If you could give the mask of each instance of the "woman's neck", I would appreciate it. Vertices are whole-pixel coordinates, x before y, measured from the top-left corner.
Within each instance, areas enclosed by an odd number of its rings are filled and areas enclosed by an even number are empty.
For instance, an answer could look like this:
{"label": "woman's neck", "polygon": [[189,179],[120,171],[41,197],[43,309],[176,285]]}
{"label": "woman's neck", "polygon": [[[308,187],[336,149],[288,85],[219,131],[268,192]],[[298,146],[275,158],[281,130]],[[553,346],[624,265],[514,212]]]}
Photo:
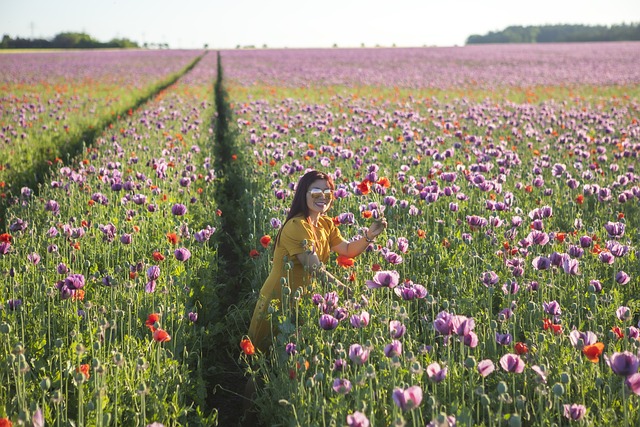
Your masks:
{"label": "woman's neck", "polygon": [[319,218],[321,217],[320,212],[313,212],[309,215],[308,219],[312,225],[317,226]]}

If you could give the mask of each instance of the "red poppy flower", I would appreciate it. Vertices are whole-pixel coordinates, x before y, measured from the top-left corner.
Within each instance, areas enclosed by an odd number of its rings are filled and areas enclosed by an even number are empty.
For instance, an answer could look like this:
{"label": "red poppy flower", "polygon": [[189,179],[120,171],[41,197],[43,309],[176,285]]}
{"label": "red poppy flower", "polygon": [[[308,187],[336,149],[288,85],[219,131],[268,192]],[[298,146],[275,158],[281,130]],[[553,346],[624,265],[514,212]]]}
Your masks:
{"label": "red poppy flower", "polygon": [[132,279],[132,280],[136,278],[137,277],[137,273],[135,272],[130,272],[129,275],[130,279]]}
{"label": "red poppy flower", "polygon": [[153,259],[156,261],[163,261],[165,259],[164,255],[163,255],[159,252],[158,251],[154,251],[153,254]]}
{"label": "red poppy flower", "polygon": [[166,236],[170,244],[176,245],[179,241],[180,239],[178,235],[174,233],[167,233]]}
{"label": "red poppy flower", "polygon": [[167,342],[171,340],[171,336],[165,331],[161,329],[156,329],[153,333],[153,339],[157,342]]}
{"label": "red poppy flower", "polygon": [[561,243],[563,243],[565,239],[566,235],[566,233],[562,232],[560,232],[556,234],[556,240],[560,242]]}
{"label": "red poppy flower", "polygon": [[240,346],[245,355],[251,356],[255,354],[255,348],[253,344],[250,339],[246,338],[242,340],[241,339]]}
{"label": "red poppy flower", "polygon": [[216,215],[218,216],[222,216],[222,211],[219,209],[216,210]]}
{"label": "red poppy flower", "polygon": [[368,210],[366,210],[362,212],[362,217],[367,219],[372,217],[372,211]]}
{"label": "red poppy flower", "polygon": [[624,218],[625,216],[626,215],[622,212],[619,212],[618,214],[618,218],[619,220]]}
{"label": "red poppy flower", "polygon": [[375,263],[371,266],[371,270],[375,272],[380,271],[382,268],[380,264],[376,263]]}
{"label": "red poppy flower", "polygon": [[342,267],[345,268],[352,267],[354,264],[354,259],[343,255],[339,255],[337,258],[337,264]]}
{"label": "red poppy flower", "polygon": [[272,239],[271,238],[269,235],[265,235],[260,238],[260,242],[263,247],[266,248],[268,247]]}
{"label": "red poppy flower", "polygon": [[250,257],[252,258],[256,258],[260,255],[258,251],[256,249],[252,249],[249,254]]}
{"label": "red poppy flower", "polygon": [[151,313],[153,314],[149,314],[145,324],[152,332],[155,331],[155,324],[159,321],[160,317],[158,313]]}
{"label": "red poppy flower", "polygon": [[596,363],[599,361],[599,357],[602,353],[604,349],[604,344],[600,342],[596,342],[596,343],[592,345],[585,345],[582,351],[589,361]]}
{"label": "red poppy flower", "polygon": [[391,186],[390,181],[387,177],[381,177],[378,181],[377,183],[381,186],[385,188],[389,188]]}
{"label": "red poppy flower", "polygon": [[90,378],[90,365],[88,364],[81,364],[80,366],[76,368],[76,372],[79,372],[83,374],[87,380]]}
{"label": "red poppy flower", "polygon": [[517,342],[515,345],[515,350],[518,355],[520,355],[528,353],[528,348],[525,344],[521,342]]}
{"label": "red poppy flower", "polygon": [[576,197],[576,203],[580,204],[581,206],[584,202],[584,195],[581,194]]}
{"label": "red poppy flower", "polygon": [[355,271],[351,273],[348,279],[350,282],[354,282],[356,279],[356,275]]}
{"label": "red poppy flower", "polygon": [[334,224],[334,225],[338,226],[340,225],[340,221],[338,216],[334,216],[332,219],[332,220]]}
{"label": "red poppy flower", "polygon": [[12,237],[10,234],[6,233],[2,233],[1,235],[0,233],[0,242],[5,243],[11,243],[12,241]]}
{"label": "red poppy flower", "polygon": [[555,334],[561,334],[562,332],[562,325],[556,324],[551,324],[551,326],[550,326],[554,333]]}
{"label": "red poppy flower", "polygon": [[11,421],[7,418],[0,418],[0,427],[12,427],[13,425]]}
{"label": "red poppy flower", "polygon": [[359,184],[358,185],[357,187],[364,196],[370,192],[370,182],[366,179]]}
{"label": "red poppy flower", "polygon": [[78,289],[73,293],[72,298],[73,301],[83,301],[85,297],[85,293],[84,289]]}
{"label": "red poppy flower", "polygon": [[418,229],[417,232],[418,238],[424,238],[426,236],[426,232],[424,230],[420,229]]}
{"label": "red poppy flower", "polygon": [[617,339],[622,339],[624,336],[624,334],[620,327],[615,326],[610,330],[619,338]]}

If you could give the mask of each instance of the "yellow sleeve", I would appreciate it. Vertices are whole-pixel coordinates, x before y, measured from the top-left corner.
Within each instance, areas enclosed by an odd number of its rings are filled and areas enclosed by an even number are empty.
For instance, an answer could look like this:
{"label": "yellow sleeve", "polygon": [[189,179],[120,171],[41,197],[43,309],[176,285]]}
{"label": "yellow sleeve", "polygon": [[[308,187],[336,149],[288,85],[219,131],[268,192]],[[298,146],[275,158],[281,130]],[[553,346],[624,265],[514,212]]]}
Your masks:
{"label": "yellow sleeve", "polygon": [[332,248],[344,241],[344,240],[339,229],[330,217],[326,217],[324,224],[328,231],[329,248]]}
{"label": "yellow sleeve", "polygon": [[294,256],[305,252],[307,249],[312,247],[313,241],[313,233],[309,224],[301,218],[291,218],[283,227],[279,242],[290,256]]}

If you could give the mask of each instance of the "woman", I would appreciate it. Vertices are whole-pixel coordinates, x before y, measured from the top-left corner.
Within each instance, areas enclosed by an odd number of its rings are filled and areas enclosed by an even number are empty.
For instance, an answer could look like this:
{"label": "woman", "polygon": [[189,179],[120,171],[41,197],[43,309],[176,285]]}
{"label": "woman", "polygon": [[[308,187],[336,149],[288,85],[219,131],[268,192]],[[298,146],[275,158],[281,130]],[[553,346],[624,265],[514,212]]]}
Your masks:
{"label": "woman", "polygon": [[[291,208],[286,220],[276,238],[272,269],[261,290],[259,298],[253,314],[248,334],[255,347],[263,351],[268,350],[271,340],[271,323],[268,317],[268,306],[273,299],[282,301],[282,290],[281,279],[285,277],[293,295],[297,289],[311,284],[315,280],[344,288],[348,288],[324,268],[324,264],[329,260],[330,251],[351,258],[361,254],[387,226],[386,219],[378,220],[356,240],[349,242],[345,240],[331,218],[326,215],[333,200],[334,183],[329,175],[316,171],[309,171],[298,182]],[[287,271],[284,266],[290,261],[294,267]]]}

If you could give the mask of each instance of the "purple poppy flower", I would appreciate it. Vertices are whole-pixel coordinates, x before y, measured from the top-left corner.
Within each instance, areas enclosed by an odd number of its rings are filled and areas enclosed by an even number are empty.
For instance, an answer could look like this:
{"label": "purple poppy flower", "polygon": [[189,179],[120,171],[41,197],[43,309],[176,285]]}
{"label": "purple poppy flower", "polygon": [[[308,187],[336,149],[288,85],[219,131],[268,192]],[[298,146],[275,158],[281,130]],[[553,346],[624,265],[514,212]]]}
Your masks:
{"label": "purple poppy flower", "polygon": [[131,244],[132,240],[132,235],[130,234],[124,233],[120,238],[121,243],[126,245]]}
{"label": "purple poppy flower", "polygon": [[467,346],[471,348],[476,348],[479,342],[476,332],[470,331],[470,332],[463,336],[462,338],[462,342]]}
{"label": "purple poppy flower", "polygon": [[395,320],[391,320],[389,323],[390,336],[395,339],[398,339],[402,337],[406,331],[406,327],[399,321]]}
{"label": "purple poppy flower", "polygon": [[12,232],[20,232],[25,230],[28,226],[28,222],[24,221],[20,218],[16,218],[13,223],[9,226],[9,230]]}
{"label": "purple poppy flower", "polygon": [[498,283],[499,279],[498,275],[495,272],[491,271],[487,271],[482,273],[481,279],[483,283],[486,287],[490,287]]}
{"label": "purple poppy flower", "polygon": [[604,227],[608,234],[610,238],[619,238],[623,236],[625,232],[625,225],[624,223],[616,222],[607,222],[604,226]]}
{"label": "purple poppy flower", "polygon": [[543,302],[543,308],[546,313],[553,316],[560,316],[562,313],[561,307],[559,303],[557,301],[553,300],[554,301],[547,302]]}
{"label": "purple poppy flower", "polygon": [[155,290],[157,284],[155,280],[150,280],[145,286],[145,292],[149,293],[153,293]]}
{"label": "purple poppy flower", "polygon": [[574,258],[581,258],[584,254],[584,250],[582,247],[575,245],[571,245],[568,252],[569,256],[573,257]]}
{"label": "purple poppy flower", "polygon": [[332,330],[336,328],[338,324],[338,319],[333,316],[329,314],[322,314],[319,319],[319,326],[324,330]]}
{"label": "purple poppy flower", "polygon": [[352,414],[348,415],[346,420],[348,427],[369,427],[370,423],[366,415],[357,411]]}
{"label": "purple poppy flower", "polygon": [[171,211],[174,216],[182,216],[186,214],[187,210],[186,206],[182,204],[177,203],[172,206],[172,207]]}
{"label": "purple poppy flower", "polygon": [[525,362],[521,359],[519,355],[515,354],[507,353],[501,357],[500,362],[501,367],[507,372],[519,373],[523,372],[525,366]]}
{"label": "purple poppy flower", "polygon": [[579,264],[578,260],[574,259],[565,259],[562,265],[564,272],[570,275],[578,275],[580,274],[579,269]]}
{"label": "purple poppy flower", "polygon": [[584,405],[574,404],[568,405],[570,404],[563,404],[564,412],[564,416],[572,421],[577,421],[582,419],[586,413],[586,408]]}
{"label": "purple poppy flower", "polygon": [[625,272],[621,270],[616,273],[615,278],[615,279],[618,284],[625,285],[630,282],[630,276]]}
{"label": "purple poppy flower", "polygon": [[399,388],[393,390],[392,397],[396,405],[403,411],[411,410],[417,407],[421,404],[423,396],[422,389],[418,385],[412,386],[404,390]]}
{"label": "purple poppy flower", "polygon": [[85,285],[85,279],[83,275],[81,274],[72,274],[65,278],[64,281],[64,285],[70,289],[73,290],[82,289]]}
{"label": "purple poppy flower", "polygon": [[598,257],[599,259],[602,263],[610,265],[614,263],[615,259],[615,257],[608,251],[603,251],[599,253]]}
{"label": "purple poppy flower", "polygon": [[549,258],[542,256],[538,256],[533,259],[532,263],[533,267],[537,270],[546,270],[550,268],[551,266],[551,261]]}
{"label": "purple poppy flower", "polygon": [[586,236],[581,236],[579,239],[580,246],[583,248],[587,248],[591,247],[593,240],[590,236],[584,235]]}
{"label": "purple poppy flower", "polygon": [[196,312],[189,312],[187,316],[190,322],[194,323],[197,321],[198,317],[198,313]]}
{"label": "purple poppy flower", "polygon": [[69,272],[69,268],[63,263],[61,263],[56,267],[58,274],[65,274]]}
{"label": "purple poppy flower", "polygon": [[366,284],[370,289],[377,288],[386,287],[393,288],[397,286],[399,282],[399,272],[395,271],[381,271],[377,272],[372,280],[367,280]]}
{"label": "purple poppy flower", "polygon": [[497,343],[503,346],[505,346],[509,345],[512,341],[512,337],[510,333],[504,333],[496,332],[495,334],[495,338]]}
{"label": "purple poppy flower", "polygon": [[472,229],[476,229],[485,227],[488,223],[488,220],[482,217],[475,215],[470,215],[466,217],[466,219],[468,224]]}
{"label": "purple poppy flower", "polygon": [[339,359],[341,358],[334,360],[333,369],[333,371],[336,372],[340,372],[344,370],[347,366],[347,362],[343,359]]}
{"label": "purple poppy flower", "polygon": [[106,225],[99,225],[99,229],[103,234],[103,240],[108,242],[112,242],[115,238],[116,230],[116,226],[110,223]]}
{"label": "purple poppy flower", "polygon": [[22,305],[22,300],[20,299],[11,299],[7,301],[7,305],[9,310],[12,311],[18,310]]}
{"label": "purple poppy flower", "polygon": [[381,252],[383,257],[388,263],[393,264],[395,265],[400,264],[403,262],[403,257],[400,255],[385,248]]}
{"label": "purple poppy flower", "polygon": [[478,362],[478,373],[484,377],[485,377],[493,372],[496,368],[491,359],[485,359]]}
{"label": "purple poppy flower", "polygon": [[606,246],[607,250],[614,256],[618,258],[625,256],[629,251],[629,246],[625,245],[623,245],[620,243],[614,240],[609,240],[611,241],[607,241]]}
{"label": "purple poppy flower", "polygon": [[439,334],[447,336],[452,334],[454,329],[453,320],[453,315],[445,311],[441,311],[436,317],[433,322],[433,327]]}
{"label": "purple poppy flower", "polygon": [[39,263],[41,259],[40,255],[37,253],[32,253],[28,255],[27,256],[27,260],[34,265],[40,264]]}
{"label": "purple poppy flower", "polygon": [[616,352],[610,358],[605,357],[605,359],[615,374],[626,377],[637,373],[640,365],[640,361],[636,355],[627,351],[622,352]]}
{"label": "purple poppy flower", "polygon": [[543,231],[533,230],[534,231],[530,232],[526,239],[529,241],[533,244],[542,245],[540,246],[546,245],[549,241],[549,235]]}
{"label": "purple poppy flower", "polygon": [[626,378],[625,383],[634,394],[639,395],[640,395],[640,373],[634,373]]}
{"label": "purple poppy flower", "polygon": [[394,288],[394,293],[405,300],[421,299],[425,297],[428,293],[426,289],[423,285],[415,284],[411,281],[407,281]]}
{"label": "purple poppy flower", "polygon": [[408,239],[404,237],[399,237],[397,240],[397,242],[398,250],[403,253],[405,253],[408,251],[409,243]]}
{"label": "purple poppy flower", "polygon": [[623,321],[627,321],[631,319],[632,317],[631,312],[629,307],[624,306],[620,306],[616,311],[616,316],[619,320]]}
{"label": "purple poppy flower", "polygon": [[147,277],[151,280],[156,280],[159,278],[160,274],[160,269],[159,267],[154,265],[154,266],[149,267],[147,270]]}
{"label": "purple poppy flower", "polygon": [[519,287],[518,283],[514,280],[509,280],[509,281],[504,284],[503,283],[502,290],[505,295],[515,295],[519,291]]}
{"label": "purple poppy flower", "polygon": [[370,314],[366,311],[362,311],[359,315],[355,314],[351,316],[350,321],[351,325],[356,328],[360,328],[364,327],[368,325],[370,320]]}
{"label": "purple poppy flower", "polygon": [[546,384],[547,382],[547,376],[546,372],[541,369],[538,365],[534,365],[530,368],[538,375],[538,380],[543,383]]}
{"label": "purple poppy flower", "polygon": [[575,329],[570,332],[569,337],[571,343],[573,347],[578,348],[580,344],[580,340],[582,340],[582,346],[591,345],[597,342],[597,337],[594,332],[589,331],[585,332],[581,332]]}
{"label": "purple poppy flower", "polygon": [[45,204],[45,211],[50,212],[51,212],[55,215],[59,215],[59,204],[54,200],[48,200]]}
{"label": "purple poppy flower", "polygon": [[286,344],[285,349],[286,354],[290,356],[297,354],[297,347],[295,343],[294,343],[291,342]]}
{"label": "purple poppy flower", "polygon": [[177,260],[183,262],[187,261],[191,256],[191,255],[190,251],[186,248],[182,247],[183,248],[179,248],[174,251],[174,255]]}
{"label": "purple poppy flower", "polygon": [[11,244],[8,242],[0,242],[0,255],[7,255],[9,252],[11,248]]}
{"label": "purple poppy flower", "polygon": [[338,379],[334,379],[332,389],[337,393],[345,395],[349,393],[351,391],[352,387],[352,386],[351,382],[347,379],[343,379],[337,378]]}
{"label": "purple poppy flower", "polygon": [[348,353],[349,357],[355,364],[359,365],[363,365],[368,359],[370,351],[359,344],[352,344],[349,349]]}
{"label": "purple poppy flower", "polygon": [[437,362],[429,364],[426,370],[427,374],[430,380],[436,383],[442,382],[446,377],[447,371],[447,367],[441,368]]}
{"label": "purple poppy flower", "polygon": [[401,356],[402,352],[402,344],[401,342],[397,340],[393,340],[391,343],[386,345],[383,351],[386,357]]}

